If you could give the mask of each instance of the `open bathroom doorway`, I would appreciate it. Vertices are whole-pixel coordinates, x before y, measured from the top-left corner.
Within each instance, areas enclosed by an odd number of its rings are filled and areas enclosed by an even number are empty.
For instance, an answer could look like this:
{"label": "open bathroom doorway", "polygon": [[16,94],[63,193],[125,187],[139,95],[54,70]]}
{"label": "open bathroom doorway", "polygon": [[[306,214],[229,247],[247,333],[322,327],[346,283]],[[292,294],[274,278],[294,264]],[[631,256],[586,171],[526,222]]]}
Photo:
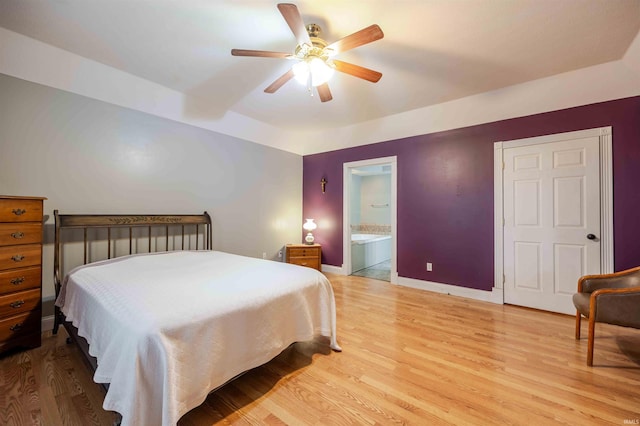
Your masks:
{"label": "open bathroom doorway", "polygon": [[397,283],[396,229],[397,211],[397,160],[395,156],[343,163],[343,267],[345,275],[358,275]]}

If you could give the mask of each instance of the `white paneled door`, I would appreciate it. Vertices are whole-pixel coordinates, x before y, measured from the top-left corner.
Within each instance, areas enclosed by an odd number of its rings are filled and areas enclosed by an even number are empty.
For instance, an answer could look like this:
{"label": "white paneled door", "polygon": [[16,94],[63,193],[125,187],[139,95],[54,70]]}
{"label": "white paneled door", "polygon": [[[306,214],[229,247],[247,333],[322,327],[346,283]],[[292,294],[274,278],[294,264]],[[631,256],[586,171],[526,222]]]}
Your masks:
{"label": "white paneled door", "polygon": [[582,275],[600,273],[600,231],[601,227],[600,206],[599,138],[595,136],[504,149],[503,193],[504,217],[504,302],[508,303],[561,313],[576,314],[571,298],[577,287],[577,280]]}

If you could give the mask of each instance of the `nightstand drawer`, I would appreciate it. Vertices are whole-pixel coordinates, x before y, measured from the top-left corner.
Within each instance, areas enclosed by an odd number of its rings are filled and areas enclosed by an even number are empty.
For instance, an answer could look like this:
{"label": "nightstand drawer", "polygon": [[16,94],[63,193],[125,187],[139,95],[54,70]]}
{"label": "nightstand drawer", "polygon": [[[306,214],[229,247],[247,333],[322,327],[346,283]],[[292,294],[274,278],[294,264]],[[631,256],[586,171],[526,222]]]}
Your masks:
{"label": "nightstand drawer", "polygon": [[0,270],[40,265],[41,263],[41,251],[42,249],[40,244],[33,244],[29,245],[20,245],[16,246],[0,247]]}
{"label": "nightstand drawer", "polygon": [[287,248],[290,257],[297,257],[314,256],[318,256],[320,252],[320,248],[311,246],[307,248],[294,247],[288,248]]}
{"label": "nightstand drawer", "polygon": [[15,223],[0,223],[0,246],[40,243],[42,239],[42,223],[23,223],[17,222]]}
{"label": "nightstand drawer", "polygon": [[33,333],[40,333],[41,314],[39,310],[37,310],[32,312],[0,320],[0,344],[6,343],[5,340],[19,339]]}
{"label": "nightstand drawer", "polygon": [[0,296],[0,318],[3,318],[18,315],[35,309],[39,307],[41,302],[41,294],[40,289],[35,289],[9,294],[4,296]]}
{"label": "nightstand drawer", "polygon": [[288,263],[303,266],[310,267],[315,269],[320,270],[320,259],[317,257],[290,257]]}
{"label": "nightstand drawer", "polygon": [[43,214],[43,205],[42,200],[36,199],[31,200],[23,199],[0,199],[0,222],[41,222]]}

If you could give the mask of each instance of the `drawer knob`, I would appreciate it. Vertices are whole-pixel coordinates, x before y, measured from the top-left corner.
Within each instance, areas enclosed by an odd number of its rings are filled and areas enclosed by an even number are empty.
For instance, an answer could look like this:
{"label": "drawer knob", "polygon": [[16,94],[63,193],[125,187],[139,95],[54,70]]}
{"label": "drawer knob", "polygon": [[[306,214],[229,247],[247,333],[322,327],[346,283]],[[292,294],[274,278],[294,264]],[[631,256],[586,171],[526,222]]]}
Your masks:
{"label": "drawer knob", "polygon": [[26,213],[26,210],[22,209],[13,209],[12,212],[14,214],[17,216],[21,216],[22,214]]}
{"label": "drawer knob", "polygon": [[22,255],[13,255],[11,259],[16,262],[18,262],[22,261],[25,257]]}
{"label": "drawer knob", "polygon": [[10,280],[10,283],[14,285],[19,285],[25,281],[25,277],[17,277]]}
{"label": "drawer knob", "polygon": [[13,331],[18,331],[22,328],[23,324],[22,323],[18,323],[10,327],[10,330]]}
{"label": "drawer knob", "polygon": [[15,232],[10,235],[15,239],[20,239],[24,237],[24,233],[22,232]]}
{"label": "drawer knob", "polygon": [[17,300],[19,301],[12,302],[10,305],[11,308],[18,308],[25,304],[25,301],[23,300]]}

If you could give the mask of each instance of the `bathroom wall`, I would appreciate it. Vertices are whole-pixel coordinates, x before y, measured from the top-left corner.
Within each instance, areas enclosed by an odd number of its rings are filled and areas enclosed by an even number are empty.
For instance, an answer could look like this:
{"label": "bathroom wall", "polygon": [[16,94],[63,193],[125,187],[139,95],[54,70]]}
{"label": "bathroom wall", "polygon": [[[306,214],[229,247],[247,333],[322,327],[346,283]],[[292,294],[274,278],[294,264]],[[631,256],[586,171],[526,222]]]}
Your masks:
{"label": "bathroom wall", "polygon": [[391,192],[391,174],[380,174],[382,175],[361,176],[360,201],[360,224],[391,225],[391,212],[390,208]]}

